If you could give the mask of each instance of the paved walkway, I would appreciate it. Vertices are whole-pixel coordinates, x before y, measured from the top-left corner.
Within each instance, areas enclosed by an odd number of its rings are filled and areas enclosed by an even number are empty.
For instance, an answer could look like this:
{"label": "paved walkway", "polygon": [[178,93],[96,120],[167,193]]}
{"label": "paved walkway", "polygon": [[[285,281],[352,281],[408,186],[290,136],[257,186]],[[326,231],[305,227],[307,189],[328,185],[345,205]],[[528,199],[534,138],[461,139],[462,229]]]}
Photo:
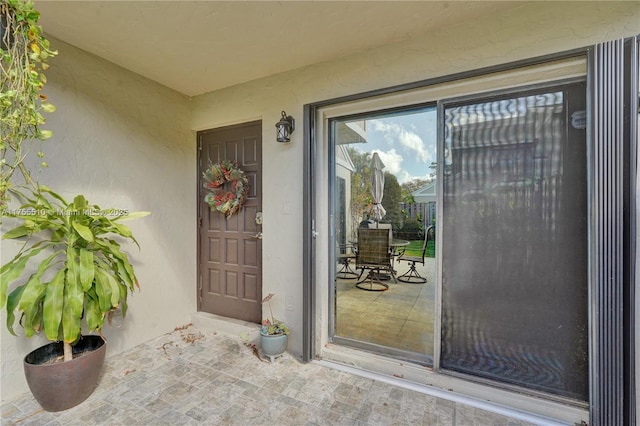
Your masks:
{"label": "paved walkway", "polygon": [[272,363],[259,359],[243,339],[248,337],[221,333],[189,326],[138,346],[126,352],[108,358],[98,388],[85,402],[69,410],[57,413],[44,412],[30,394],[1,406],[2,425],[243,425],[474,425],[488,425],[523,426],[529,423],[504,417],[482,410],[325,367],[316,363],[302,363],[287,354]]}

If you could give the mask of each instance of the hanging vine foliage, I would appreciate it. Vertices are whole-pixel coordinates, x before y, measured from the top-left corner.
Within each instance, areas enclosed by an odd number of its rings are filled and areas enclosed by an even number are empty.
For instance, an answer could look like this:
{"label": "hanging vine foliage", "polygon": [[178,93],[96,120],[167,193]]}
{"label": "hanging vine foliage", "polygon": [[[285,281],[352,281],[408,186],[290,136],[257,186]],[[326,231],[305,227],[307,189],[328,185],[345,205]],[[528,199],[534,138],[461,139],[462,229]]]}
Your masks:
{"label": "hanging vine foliage", "polygon": [[8,192],[13,186],[12,179],[15,171],[19,169],[25,181],[32,188],[38,188],[24,162],[33,154],[40,158],[40,167],[46,167],[46,162],[41,159],[45,156],[40,149],[34,152],[33,141],[45,140],[51,137],[51,131],[40,128],[46,121],[42,113],[55,111],[55,107],[47,101],[47,97],[41,90],[46,82],[45,72],[48,67],[47,61],[58,53],[51,49],[49,40],[44,36],[42,29],[38,24],[39,12],[35,10],[32,1],[18,0],[1,0],[0,7],[0,109],[1,117],[0,128],[1,132],[0,147],[0,210],[6,207],[9,198]]}

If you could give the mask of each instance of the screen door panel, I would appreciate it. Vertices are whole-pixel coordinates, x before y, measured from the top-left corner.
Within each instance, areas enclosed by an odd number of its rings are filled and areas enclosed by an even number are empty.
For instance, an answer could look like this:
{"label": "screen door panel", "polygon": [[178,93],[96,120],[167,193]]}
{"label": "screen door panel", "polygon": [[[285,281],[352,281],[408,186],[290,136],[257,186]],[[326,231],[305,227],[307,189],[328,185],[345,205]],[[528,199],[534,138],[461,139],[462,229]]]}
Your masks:
{"label": "screen door panel", "polygon": [[442,245],[442,311],[440,369],[584,401],[588,399],[587,224],[587,175],[585,115],[585,89],[582,83],[479,100],[461,101],[444,106],[444,139]]}

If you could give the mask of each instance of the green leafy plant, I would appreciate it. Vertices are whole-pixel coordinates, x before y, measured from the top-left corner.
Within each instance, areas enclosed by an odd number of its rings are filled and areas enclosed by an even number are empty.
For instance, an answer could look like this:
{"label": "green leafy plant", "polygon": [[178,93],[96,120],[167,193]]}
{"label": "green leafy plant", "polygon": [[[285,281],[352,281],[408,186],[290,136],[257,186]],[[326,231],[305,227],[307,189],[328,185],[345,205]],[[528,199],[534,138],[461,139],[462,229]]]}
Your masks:
{"label": "green leafy plant", "polygon": [[[43,330],[48,340],[64,342],[65,360],[71,359],[71,346],[79,340],[83,321],[90,331],[100,331],[105,321],[119,308],[125,317],[127,310],[127,295],[138,287],[138,281],[128,256],[121,248],[120,240],[129,240],[138,245],[129,228],[120,222],[145,216],[149,212],[131,212],[113,209],[102,209],[98,206],[89,204],[83,195],[77,195],[71,203],[44,186],[40,186],[38,191],[33,191],[29,197],[17,191],[15,195],[25,202],[18,208],[4,214],[18,221],[18,225],[4,234],[3,239],[24,240],[24,245],[15,257],[0,268],[0,308],[6,305],[8,330],[14,335],[15,312],[20,314],[19,324],[24,328],[26,337],[30,337]],[[34,272],[25,274],[31,260],[35,265]],[[9,292],[9,286],[12,282],[19,284]]]}
{"label": "green leafy plant", "polygon": [[0,83],[0,209],[5,208],[9,200],[9,190],[13,187],[12,180],[15,171],[19,170],[27,185],[33,190],[37,190],[37,185],[34,181],[29,170],[24,163],[26,159],[35,154],[40,160],[40,167],[46,167],[47,163],[43,160],[44,154],[41,150],[34,151],[33,141],[49,139],[53,132],[40,128],[46,121],[42,113],[55,111],[55,107],[49,102],[42,90],[47,80],[44,73],[49,67],[47,61],[58,53],[51,49],[49,40],[44,36],[42,28],[38,24],[39,12],[34,9],[33,1],[15,0],[2,0],[0,4],[0,74],[1,78]]}
{"label": "green leafy plant", "polygon": [[[39,160],[39,170],[47,166],[43,151],[34,149],[34,142],[49,139],[53,133],[40,127],[46,122],[43,113],[56,111],[42,90],[47,81],[44,73],[49,67],[47,61],[58,53],[51,48],[38,22],[40,15],[31,0],[0,0],[0,224],[6,218],[18,224],[1,237],[24,242],[17,255],[0,268],[0,308],[6,307],[8,329],[13,335],[17,312],[27,338],[43,330],[47,338],[53,341],[64,341],[64,361],[72,359],[72,345],[79,341],[84,324],[89,331],[99,331],[118,309],[126,316],[128,294],[138,288],[138,282],[127,254],[121,250],[120,242],[129,240],[138,245],[129,228],[120,222],[144,216],[147,212],[131,212],[114,209],[102,209],[89,203],[83,195],[77,195],[71,203],[39,182],[25,162],[35,154]],[[24,182],[16,184],[14,172],[20,170]],[[18,204],[22,203],[18,208],[8,209]]]}
{"label": "green leafy plant", "polygon": [[262,303],[267,303],[270,311],[271,317],[263,320],[261,330],[261,334],[272,335],[288,335],[290,331],[289,327],[283,322],[275,318],[273,314],[270,302],[274,295],[270,293],[262,301]]}

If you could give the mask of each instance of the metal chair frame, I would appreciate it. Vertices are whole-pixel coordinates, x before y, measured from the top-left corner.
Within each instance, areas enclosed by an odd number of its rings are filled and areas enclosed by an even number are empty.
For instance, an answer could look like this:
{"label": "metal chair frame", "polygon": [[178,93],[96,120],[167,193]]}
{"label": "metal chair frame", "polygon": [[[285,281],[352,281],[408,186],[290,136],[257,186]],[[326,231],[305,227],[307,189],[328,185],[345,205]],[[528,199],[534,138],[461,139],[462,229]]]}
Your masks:
{"label": "metal chair frame", "polygon": [[425,233],[421,256],[406,256],[402,253],[397,259],[397,261],[407,261],[410,265],[409,270],[403,274],[397,277],[398,281],[414,284],[423,284],[427,282],[427,278],[421,276],[416,269],[416,263],[425,264],[425,259],[428,241],[435,239],[435,230],[433,226],[429,226],[425,231]]}
{"label": "metal chair frame", "polygon": [[340,246],[339,251],[336,256],[339,264],[341,265],[339,269],[336,274],[336,277],[340,279],[354,279],[360,275],[356,271],[352,269],[350,265],[352,260],[355,260],[356,256],[354,252],[354,247],[351,245],[347,245],[345,246]]}

